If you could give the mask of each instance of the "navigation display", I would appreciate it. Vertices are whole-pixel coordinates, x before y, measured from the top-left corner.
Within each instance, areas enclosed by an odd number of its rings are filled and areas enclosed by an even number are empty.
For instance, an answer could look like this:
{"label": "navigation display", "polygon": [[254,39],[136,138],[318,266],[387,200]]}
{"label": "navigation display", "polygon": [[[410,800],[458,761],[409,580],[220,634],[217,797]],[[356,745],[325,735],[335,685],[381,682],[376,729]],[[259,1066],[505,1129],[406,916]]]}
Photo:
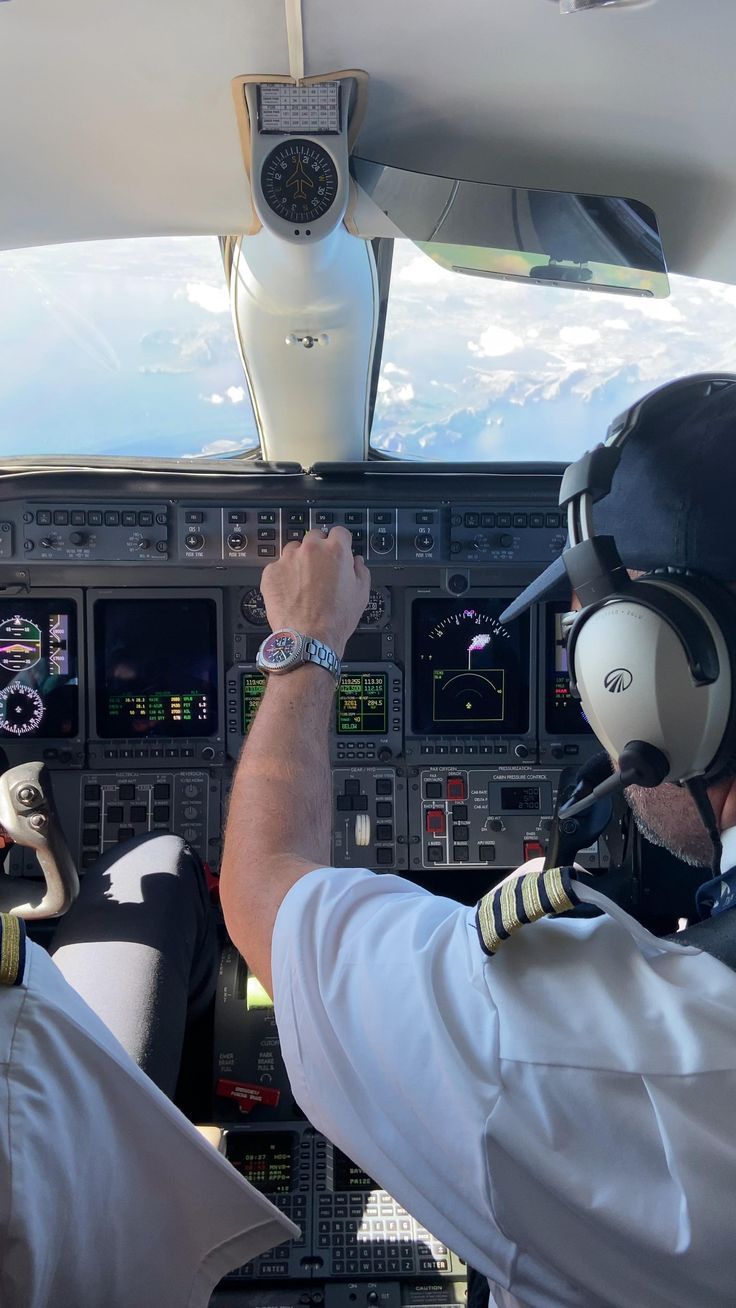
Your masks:
{"label": "navigation display", "polygon": [[337,735],[368,734],[385,734],[388,729],[387,673],[348,672],[341,676],[337,697]]}
{"label": "navigation display", "polygon": [[412,716],[414,733],[434,735],[473,734],[521,734],[529,729],[529,614],[524,614],[507,629],[497,619],[510,600],[503,598],[467,598],[457,599],[415,599],[412,609]]}
{"label": "navigation display", "polygon": [[97,735],[102,738],[145,737],[202,737],[216,734],[218,726],[216,605],[212,598],[99,598],[94,607]]}
{"label": "navigation display", "polygon": [[544,701],[545,705],[545,722],[547,733],[554,736],[589,734],[590,728],[579,701],[570,693],[566,642],[562,627],[562,617],[569,609],[569,605],[564,602],[547,603],[545,640],[546,644]]}
{"label": "navigation display", "polygon": [[275,1132],[245,1133],[233,1132],[227,1135],[227,1159],[256,1189],[265,1194],[288,1194],[294,1189],[295,1179],[293,1158],[295,1136],[293,1132]]}
{"label": "navigation display", "polygon": [[29,736],[41,739],[74,738],[79,732],[79,693],[77,647],[77,610],[74,601],[54,598],[30,600],[16,598],[0,600],[0,738],[12,739]]}

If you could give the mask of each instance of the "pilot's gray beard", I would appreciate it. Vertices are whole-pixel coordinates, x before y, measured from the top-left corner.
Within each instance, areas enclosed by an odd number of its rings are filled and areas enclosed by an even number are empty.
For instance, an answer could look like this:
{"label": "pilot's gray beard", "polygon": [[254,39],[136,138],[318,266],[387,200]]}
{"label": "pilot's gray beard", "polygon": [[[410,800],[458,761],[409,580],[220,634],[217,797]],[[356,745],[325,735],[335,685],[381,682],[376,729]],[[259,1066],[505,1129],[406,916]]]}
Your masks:
{"label": "pilot's gray beard", "polygon": [[668,841],[652,827],[638,808],[635,795],[631,788],[625,793],[632,812],[637,830],[653,845],[666,850],[689,866],[698,867],[708,867],[707,851],[705,849],[705,842],[709,842],[705,829],[703,829],[704,847],[700,857],[673,840]]}

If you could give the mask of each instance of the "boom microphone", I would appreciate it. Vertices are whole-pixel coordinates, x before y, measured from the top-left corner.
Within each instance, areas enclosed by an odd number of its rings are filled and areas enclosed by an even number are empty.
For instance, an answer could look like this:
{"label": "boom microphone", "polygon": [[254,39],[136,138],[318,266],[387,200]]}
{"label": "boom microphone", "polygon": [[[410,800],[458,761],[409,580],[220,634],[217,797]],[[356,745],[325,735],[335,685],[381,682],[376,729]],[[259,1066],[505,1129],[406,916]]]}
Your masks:
{"label": "boom microphone", "polygon": [[[669,762],[664,754],[659,749],[645,741],[634,741],[628,743],[622,752],[618,762],[618,770],[609,776],[577,801],[571,796],[571,801],[560,808],[560,816],[566,818],[575,816],[587,809],[599,799],[609,796],[634,784],[647,788],[654,788],[663,781],[669,772]],[[600,754],[595,757],[600,760]]]}

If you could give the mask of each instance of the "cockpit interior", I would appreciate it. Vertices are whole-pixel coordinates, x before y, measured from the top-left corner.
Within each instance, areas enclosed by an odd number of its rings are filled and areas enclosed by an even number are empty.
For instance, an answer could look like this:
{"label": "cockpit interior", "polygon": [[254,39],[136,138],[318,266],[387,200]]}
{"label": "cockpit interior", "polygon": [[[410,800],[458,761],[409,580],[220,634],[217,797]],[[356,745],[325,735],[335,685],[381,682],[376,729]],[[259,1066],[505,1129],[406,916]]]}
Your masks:
{"label": "cockpit interior", "polygon": [[[603,439],[611,419],[661,381],[732,364],[736,331],[736,115],[730,61],[736,14],[712,0],[464,0],[450,9],[413,0],[356,7],[325,0],[223,0],[213,5],[2,0],[0,10],[0,740],[5,769],[0,822],[13,839],[0,875],[0,909],[19,912],[42,944],[97,857],[143,832],[176,832],[198,851],[209,872],[214,913],[230,782],[265,686],[255,658],[269,627],[259,580],[265,566],[312,528],[346,527],[371,573],[370,601],[347,648],[329,734],[333,865],[394,873],[470,905],[514,867],[562,842],[591,874],[629,886],[629,911],[665,932],[689,912],[693,871],[645,841],[617,799],[561,832],[556,810],[601,749],[569,687],[563,627],[571,596],[565,586],[511,625],[500,618],[513,597],[564,549],[567,523],[557,501],[564,466]],[[223,1129],[228,1159],[301,1226],[303,1236],[234,1271],[213,1295],[213,1305],[415,1308],[465,1302],[465,1265],[301,1116],[284,1072],[271,1004],[217,919],[223,955],[215,1006],[186,1055],[177,1098],[187,1115]],[[44,790],[55,832],[44,836],[7,789],[14,775]]]}

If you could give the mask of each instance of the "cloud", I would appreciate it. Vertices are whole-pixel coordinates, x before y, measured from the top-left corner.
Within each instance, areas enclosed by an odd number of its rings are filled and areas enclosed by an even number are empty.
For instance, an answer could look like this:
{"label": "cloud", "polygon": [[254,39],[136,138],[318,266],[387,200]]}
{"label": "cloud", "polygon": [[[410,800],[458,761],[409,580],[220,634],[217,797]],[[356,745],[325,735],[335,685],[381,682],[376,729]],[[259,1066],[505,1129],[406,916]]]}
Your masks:
{"label": "cloud", "polygon": [[189,302],[196,305],[209,313],[216,314],[228,313],[230,307],[228,290],[226,286],[216,286],[203,282],[186,283],[186,297]]}
{"label": "cloud", "polygon": [[140,365],[139,372],[146,374],[171,374],[188,373],[213,364],[223,351],[224,344],[219,325],[206,323],[196,331],[176,331],[172,329],[161,329],[147,333],[142,338],[140,344],[141,354],[149,360]]}
{"label": "cloud", "polygon": [[405,377],[409,377],[410,375],[409,371],[396,365],[392,362],[387,362],[382,364],[382,371],[384,375],[396,375]]}
{"label": "cloud", "polygon": [[197,452],[184,453],[183,457],[192,459],[217,456],[250,450],[258,446],[258,438],[254,433],[243,437],[238,440],[223,438],[216,439],[206,444]]}
{"label": "cloud", "polygon": [[575,346],[584,346],[596,343],[600,338],[600,332],[596,329],[586,326],[565,326],[560,331],[560,339],[567,344]]}
{"label": "cloud", "polygon": [[410,382],[404,383],[393,383],[381,376],[378,383],[378,402],[383,408],[393,404],[402,405],[408,405],[415,397],[414,386]]}
{"label": "cloud", "polygon": [[473,353],[482,357],[501,357],[521,348],[523,344],[521,337],[515,332],[501,326],[493,325],[486,328],[482,333],[478,342],[468,341],[468,349]]}
{"label": "cloud", "polygon": [[427,255],[419,253],[409,262],[398,267],[396,274],[396,279],[406,285],[417,286],[433,286],[445,284],[450,288],[454,285],[456,275],[442,267]]}
{"label": "cloud", "polygon": [[243,403],[246,398],[246,391],[244,387],[234,385],[227,388],[223,394],[219,392],[214,392],[209,395],[201,395],[200,398],[211,405],[218,406],[222,405],[228,402],[233,405],[237,405]]}

